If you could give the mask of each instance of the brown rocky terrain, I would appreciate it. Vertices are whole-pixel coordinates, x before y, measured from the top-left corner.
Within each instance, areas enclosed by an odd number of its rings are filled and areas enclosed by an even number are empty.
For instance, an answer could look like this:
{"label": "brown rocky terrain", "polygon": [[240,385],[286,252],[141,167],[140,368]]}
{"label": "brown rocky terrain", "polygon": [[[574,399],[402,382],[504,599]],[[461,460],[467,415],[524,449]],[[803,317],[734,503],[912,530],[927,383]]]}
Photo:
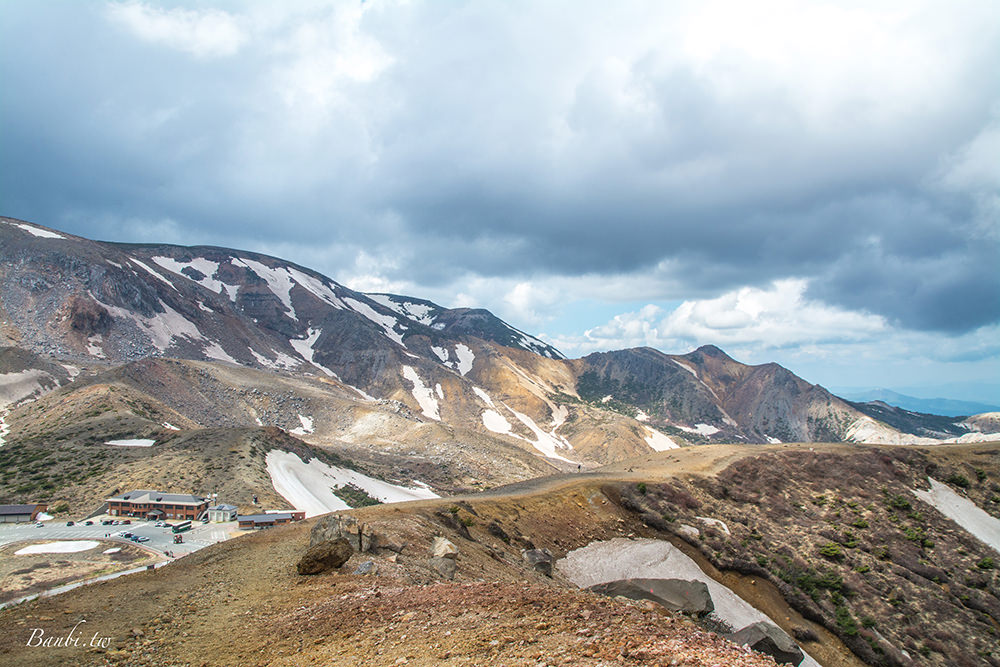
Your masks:
{"label": "brown rocky terrain", "polygon": [[[296,564],[307,548],[316,519],[214,545],[159,570],[88,587],[0,612],[0,652],[17,665],[80,664],[143,665],[453,664],[708,665],[772,664],[648,603],[627,603],[576,590],[557,574],[552,580],[526,564],[521,549],[547,549],[557,558],[592,541],[624,536],[669,538],[688,549],[704,568],[766,611],[790,633],[806,638],[803,646],[827,667],[860,664],[851,636],[830,625],[823,611],[837,599],[857,622],[860,637],[874,636],[876,644],[916,650],[899,664],[989,664],[996,645],[990,606],[963,605],[964,593],[984,601],[996,590],[995,574],[975,568],[982,546],[911,497],[909,511],[884,505],[879,483],[902,496],[904,484],[916,484],[929,462],[935,472],[975,462],[993,482],[1000,445],[957,445],[926,451],[879,448],[774,445],[761,447],[711,446],[665,452],[597,473],[555,476],[467,497],[370,507],[349,511],[378,538],[375,552],[355,554],[341,570],[313,576],[297,575]],[[839,590],[815,584],[816,601],[780,577],[784,545],[802,543],[790,562],[803,573],[814,567],[817,581],[840,560],[815,560],[811,547],[837,541],[859,516],[870,523],[867,529],[854,528],[858,545],[839,544],[849,569]],[[59,634],[79,620],[112,640],[107,648],[32,648],[23,645],[35,626]],[[908,560],[906,529],[920,526],[934,543],[928,550],[947,579],[936,583],[927,567]],[[428,559],[434,536],[443,535],[458,547],[454,581],[445,580]],[[652,522],[642,502],[669,500],[674,517]],[[690,521],[702,535],[688,544],[673,533],[675,525]],[[711,528],[688,513],[725,520],[733,536]],[[774,562],[751,571],[741,562],[767,552]],[[867,493],[869,502],[852,507],[856,494]],[[369,560],[370,574],[351,574]],[[885,542],[889,561],[874,552]],[[911,627],[924,635],[916,641],[909,634]],[[864,620],[869,613],[877,622],[869,628]]]}

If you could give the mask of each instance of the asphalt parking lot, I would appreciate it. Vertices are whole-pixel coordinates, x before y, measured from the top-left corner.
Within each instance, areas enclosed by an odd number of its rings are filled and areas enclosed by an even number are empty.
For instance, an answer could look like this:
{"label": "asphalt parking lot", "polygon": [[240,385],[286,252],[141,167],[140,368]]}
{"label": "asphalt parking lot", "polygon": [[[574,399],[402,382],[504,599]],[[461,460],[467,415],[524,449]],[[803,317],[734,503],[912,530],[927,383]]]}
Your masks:
{"label": "asphalt parking lot", "polygon": [[131,525],[101,525],[99,520],[94,519],[94,525],[88,526],[79,521],[72,526],[66,526],[66,522],[54,519],[43,522],[43,528],[30,523],[12,524],[0,524],[0,545],[26,540],[104,539],[133,543],[119,534],[123,532],[130,532],[136,535],[148,537],[149,541],[141,543],[141,546],[161,554],[169,553],[175,556],[180,556],[241,534],[235,521],[229,522],[203,524],[195,521],[192,529],[183,533],[183,541],[180,545],[173,542],[174,535],[169,528],[156,528],[155,522],[132,519]]}

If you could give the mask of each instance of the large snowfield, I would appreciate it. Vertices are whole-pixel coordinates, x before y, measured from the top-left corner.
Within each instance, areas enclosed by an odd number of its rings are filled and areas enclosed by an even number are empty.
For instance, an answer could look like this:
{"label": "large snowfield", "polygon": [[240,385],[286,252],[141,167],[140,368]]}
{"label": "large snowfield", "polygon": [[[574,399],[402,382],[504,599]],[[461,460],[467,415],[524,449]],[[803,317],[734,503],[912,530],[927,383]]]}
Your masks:
{"label": "large snowfield", "polygon": [[[731,590],[704,573],[695,561],[668,542],[660,540],[615,538],[607,541],[591,543],[585,547],[571,551],[556,563],[556,568],[578,587],[585,588],[602,583],[631,578],[677,579],[702,581],[707,585],[715,607],[715,614],[737,630],[757,621],[774,622]],[[819,667],[819,663],[806,654],[800,666]]]}
{"label": "large snowfield", "polygon": [[304,510],[309,517],[350,508],[347,504],[333,493],[333,489],[349,484],[359,487],[371,496],[385,503],[435,498],[440,497],[414,479],[415,487],[405,487],[378,480],[349,469],[329,465],[315,458],[306,463],[294,453],[278,450],[271,450],[266,457],[267,470],[276,491],[298,510]]}
{"label": "large snowfield", "polygon": [[913,492],[918,498],[934,507],[944,515],[952,520],[982,542],[1000,553],[1000,521],[978,507],[968,499],[961,496],[945,484],[929,478],[931,487],[929,491],[914,490]]}

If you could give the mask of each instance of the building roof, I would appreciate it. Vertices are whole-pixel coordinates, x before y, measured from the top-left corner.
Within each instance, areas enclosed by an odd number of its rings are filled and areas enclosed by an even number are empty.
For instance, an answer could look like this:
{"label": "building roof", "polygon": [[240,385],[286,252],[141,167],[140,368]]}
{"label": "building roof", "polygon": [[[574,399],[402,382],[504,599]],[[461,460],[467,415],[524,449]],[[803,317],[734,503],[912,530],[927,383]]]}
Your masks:
{"label": "building roof", "polygon": [[274,522],[279,519],[290,520],[293,518],[291,513],[268,513],[266,514],[259,514],[238,516],[237,519],[242,522],[249,521],[256,523],[265,523]]}
{"label": "building roof", "polygon": [[32,514],[38,506],[37,504],[16,504],[14,505],[0,505],[0,515],[25,514]]}
{"label": "building roof", "polygon": [[232,505],[226,504],[220,504],[212,507],[208,507],[209,511],[233,511],[238,509],[237,507]]}
{"label": "building roof", "polygon": [[206,501],[201,497],[190,494],[182,494],[166,493],[154,490],[136,490],[106,499],[110,502],[113,501],[139,503],[159,503],[180,504],[201,505]]}

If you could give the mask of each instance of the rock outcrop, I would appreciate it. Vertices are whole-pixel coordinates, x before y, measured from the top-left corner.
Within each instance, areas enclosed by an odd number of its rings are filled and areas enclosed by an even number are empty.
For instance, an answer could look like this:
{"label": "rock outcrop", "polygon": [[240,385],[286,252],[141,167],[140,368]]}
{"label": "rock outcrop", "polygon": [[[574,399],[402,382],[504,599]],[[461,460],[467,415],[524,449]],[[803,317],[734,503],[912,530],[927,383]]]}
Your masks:
{"label": "rock outcrop", "polygon": [[547,549],[527,549],[522,551],[522,557],[528,565],[529,565],[536,571],[546,576],[551,577],[552,573],[553,558],[551,552]]}
{"label": "rock outcrop", "polygon": [[803,660],[804,656],[801,650],[788,634],[774,624],[762,621],[754,623],[726,637],[735,643],[747,646],[753,650],[772,656],[780,664],[788,664],[796,666]]}
{"label": "rock outcrop", "polygon": [[458,548],[451,542],[444,537],[438,536],[434,540],[430,548],[430,556],[429,563],[432,569],[438,572],[444,579],[453,580],[457,565],[456,560],[459,553]]}
{"label": "rock outcrop", "polygon": [[319,574],[334,569],[338,569],[349,560],[354,551],[347,539],[342,537],[334,540],[321,542],[310,547],[297,564],[297,570],[300,575],[308,575]]}
{"label": "rock outcrop", "polygon": [[591,586],[589,590],[612,597],[621,596],[635,600],[649,600],[657,603],[672,611],[701,616],[714,612],[714,605],[707,586],[704,582],[675,579],[651,579],[635,578],[609,582]]}

